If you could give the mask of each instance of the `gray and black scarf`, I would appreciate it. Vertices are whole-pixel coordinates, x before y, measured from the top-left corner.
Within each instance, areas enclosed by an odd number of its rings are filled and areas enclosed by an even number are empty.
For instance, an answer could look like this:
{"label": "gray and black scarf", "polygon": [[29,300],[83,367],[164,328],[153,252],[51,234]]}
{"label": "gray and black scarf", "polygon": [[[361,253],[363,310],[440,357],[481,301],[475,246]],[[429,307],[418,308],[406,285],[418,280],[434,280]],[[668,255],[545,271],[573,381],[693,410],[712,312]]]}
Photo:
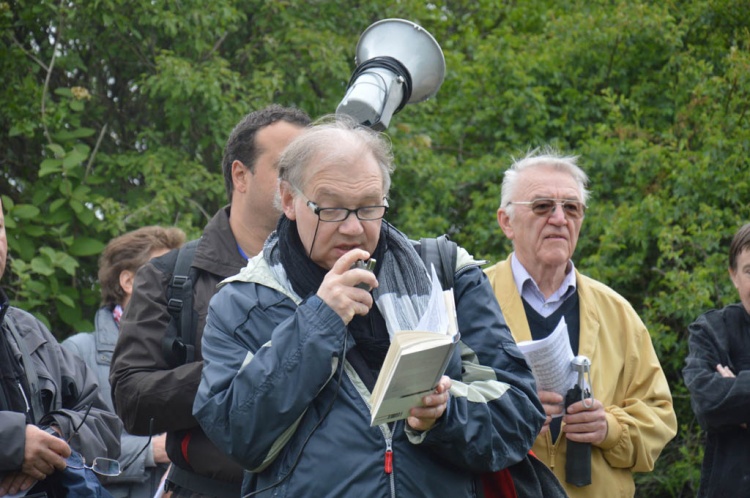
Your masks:
{"label": "gray and black scarf", "polygon": [[[371,389],[389,346],[391,338],[397,331],[414,329],[426,309],[431,288],[431,282],[420,256],[406,236],[384,220],[382,224],[378,245],[372,255],[378,261],[374,270],[380,286],[372,292],[376,304],[366,316],[356,315],[347,327],[356,344],[347,356],[354,365],[358,364],[357,357],[361,357],[374,377],[370,379],[362,377]],[[309,258],[298,234],[296,222],[282,216],[275,231],[269,238],[264,247],[264,257],[278,279],[289,283],[294,292],[303,299],[316,293],[328,270],[319,266]]]}

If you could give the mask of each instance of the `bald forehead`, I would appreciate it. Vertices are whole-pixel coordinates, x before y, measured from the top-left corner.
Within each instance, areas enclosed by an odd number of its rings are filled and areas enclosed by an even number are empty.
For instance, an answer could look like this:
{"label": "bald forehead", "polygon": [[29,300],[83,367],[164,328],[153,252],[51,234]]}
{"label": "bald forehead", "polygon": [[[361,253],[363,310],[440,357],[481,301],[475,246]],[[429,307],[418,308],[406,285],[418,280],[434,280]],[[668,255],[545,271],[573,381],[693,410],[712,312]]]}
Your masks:
{"label": "bald forehead", "polygon": [[[342,130],[329,130],[331,133],[331,142],[326,142],[330,145],[326,147],[319,147],[317,151],[312,155],[310,160],[304,169],[304,180],[306,184],[328,168],[335,167],[344,167],[363,160],[370,160],[376,163],[375,157],[365,144],[355,136]],[[382,178],[382,172],[378,171],[378,175]]]}

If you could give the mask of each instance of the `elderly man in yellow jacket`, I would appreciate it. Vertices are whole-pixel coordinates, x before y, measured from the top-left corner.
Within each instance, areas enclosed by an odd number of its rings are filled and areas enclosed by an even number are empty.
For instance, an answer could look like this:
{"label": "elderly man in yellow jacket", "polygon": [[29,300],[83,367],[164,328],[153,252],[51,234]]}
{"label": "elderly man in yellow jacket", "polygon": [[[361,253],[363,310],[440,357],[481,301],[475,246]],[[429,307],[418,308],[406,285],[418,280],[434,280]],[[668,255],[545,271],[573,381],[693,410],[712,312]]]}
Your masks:
{"label": "elderly man in yellow jacket", "polygon": [[[632,497],[636,493],[632,472],[650,472],[664,446],[676,435],[677,424],[669,388],[646,327],[628,302],[609,287],[579,273],[571,261],[585,213],[587,197],[587,176],[576,164],[576,157],[565,157],[551,149],[533,152],[513,165],[505,172],[497,218],[502,231],[513,243],[514,252],[505,260],[485,270],[516,342],[538,340],[548,336],[564,317],[573,354],[587,356],[591,361],[590,376],[594,403],[575,402],[565,410],[562,394],[546,391],[538,391],[548,417],[532,449],[555,473],[571,497]],[[565,472],[569,441],[591,444],[591,483],[580,487],[566,482]]]}

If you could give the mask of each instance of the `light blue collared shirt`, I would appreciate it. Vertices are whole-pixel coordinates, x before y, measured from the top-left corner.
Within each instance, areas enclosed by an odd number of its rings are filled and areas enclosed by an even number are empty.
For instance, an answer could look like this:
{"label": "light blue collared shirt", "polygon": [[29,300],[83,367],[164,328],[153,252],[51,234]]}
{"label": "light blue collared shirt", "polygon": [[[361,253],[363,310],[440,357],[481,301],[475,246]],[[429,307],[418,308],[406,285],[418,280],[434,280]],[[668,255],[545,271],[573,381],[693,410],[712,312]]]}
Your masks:
{"label": "light blue collared shirt", "polygon": [[533,278],[515,256],[515,252],[511,254],[511,267],[515,283],[520,296],[538,313],[545,318],[555,312],[564,302],[569,297],[576,291],[576,282],[573,261],[569,261],[570,266],[569,270],[566,274],[561,286],[546,300]]}

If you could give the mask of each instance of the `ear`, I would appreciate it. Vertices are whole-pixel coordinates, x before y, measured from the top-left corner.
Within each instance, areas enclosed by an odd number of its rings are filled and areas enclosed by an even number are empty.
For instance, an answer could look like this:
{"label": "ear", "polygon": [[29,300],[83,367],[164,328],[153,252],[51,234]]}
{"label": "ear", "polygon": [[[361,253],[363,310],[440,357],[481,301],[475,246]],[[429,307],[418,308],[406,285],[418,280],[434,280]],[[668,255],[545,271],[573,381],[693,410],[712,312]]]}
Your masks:
{"label": "ear", "polygon": [[248,178],[251,174],[250,170],[239,160],[234,160],[231,169],[231,173],[234,189],[236,191],[243,193],[247,193],[247,182]]}
{"label": "ear", "polygon": [[514,238],[514,231],[510,222],[510,216],[506,212],[504,208],[499,208],[497,212],[497,218],[498,224],[508,239],[513,240]]}
{"label": "ear", "polygon": [[280,181],[279,188],[282,210],[288,219],[292,220],[296,220],[295,198],[293,189],[287,181]]}
{"label": "ear", "polygon": [[736,289],[739,290],[739,281],[737,272],[730,267],[728,271],[731,279]]}
{"label": "ear", "polygon": [[123,270],[119,276],[119,283],[128,298],[132,294],[134,279],[134,272],[127,270]]}

